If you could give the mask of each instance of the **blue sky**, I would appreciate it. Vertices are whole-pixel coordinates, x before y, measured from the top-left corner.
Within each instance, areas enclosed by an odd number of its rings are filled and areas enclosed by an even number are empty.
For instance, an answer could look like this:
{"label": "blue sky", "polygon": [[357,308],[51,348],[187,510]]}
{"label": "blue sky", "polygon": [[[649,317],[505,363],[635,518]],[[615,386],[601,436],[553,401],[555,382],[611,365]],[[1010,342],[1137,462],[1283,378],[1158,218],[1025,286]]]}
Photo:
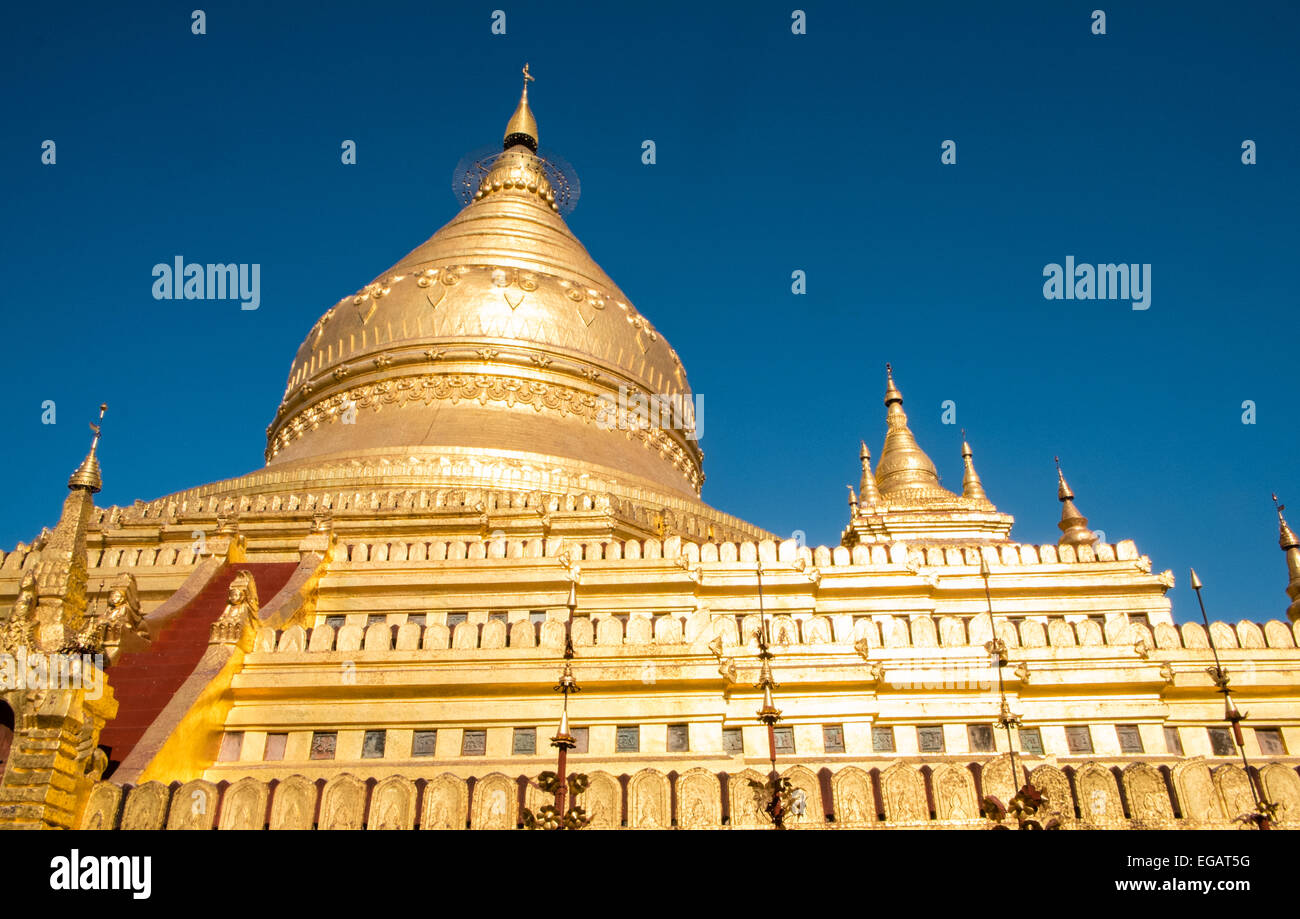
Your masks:
{"label": "blue sky", "polygon": [[[1107,4],[1107,35],[1092,35],[1089,3],[806,4],[807,35],[791,34],[791,5],[493,3],[445,10],[429,4],[206,4],[207,35],[191,35],[189,9],[173,4],[21,6],[7,12],[3,37],[0,257],[8,302],[0,480],[7,483],[0,542],[6,549],[56,522],[68,475],[83,455],[97,403],[108,401],[102,502],[125,504],[256,469],[293,354],[320,313],[382,272],[456,213],[450,174],[463,153],[496,142],[517,98],[520,65],[529,60],[542,142],[576,166],[584,194],[569,223],[602,266],[677,348],[705,405],[706,501],[773,531],[834,545],[846,520],[845,483],[856,482],[859,437],[877,453],[884,436],[883,363],[892,360],[914,430],[951,488],[961,483],[960,426],[966,426],[987,491],[1026,542],[1056,542],[1055,455],[1059,453],[1082,510],[1110,541],[1133,537],[1157,570],[1174,569],[1176,617],[1196,614],[1186,568],[1198,568],[1212,616],[1261,619],[1284,614],[1286,578],[1269,491],[1300,505],[1295,416],[1298,223],[1295,5]],[[175,257],[261,264],[262,308],[246,312],[230,301],[154,301],[151,268]],[[1045,301],[1042,267],[1065,260],[1152,264],[1152,307],[1135,312],[1126,301]],[[340,165],[342,139],[358,141],[358,165]],[[957,141],[957,165],[940,165],[940,143]],[[490,34],[492,8],[506,11],[506,35]],[[1257,142],[1258,165],[1241,164],[1242,140]],[[42,140],[56,140],[57,165],[41,165]],[[790,293],[793,270],[807,272],[807,295]],[[941,403],[955,400],[958,425],[941,424]],[[657,164],[641,164],[642,140],[656,141]],[[56,401],[58,424],[41,424],[43,401]],[[1256,424],[1242,424],[1243,401],[1256,403]]]}

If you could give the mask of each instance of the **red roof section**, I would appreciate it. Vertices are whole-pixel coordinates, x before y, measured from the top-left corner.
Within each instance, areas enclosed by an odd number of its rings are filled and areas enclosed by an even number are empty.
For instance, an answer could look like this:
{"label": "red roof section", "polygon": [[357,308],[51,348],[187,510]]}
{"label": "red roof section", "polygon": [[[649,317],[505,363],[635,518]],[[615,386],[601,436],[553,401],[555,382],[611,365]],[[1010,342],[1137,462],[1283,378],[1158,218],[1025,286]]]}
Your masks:
{"label": "red roof section", "polygon": [[118,715],[101,732],[100,745],[109,749],[110,772],[127,756],[200,662],[209,644],[211,626],[226,607],[229,586],[239,572],[246,570],[254,577],[260,602],[265,604],[282,589],[298,566],[296,562],[279,563],[239,563],[223,567],[193,600],[176,615],[146,651],[125,655],[108,669],[108,680],[119,703]]}

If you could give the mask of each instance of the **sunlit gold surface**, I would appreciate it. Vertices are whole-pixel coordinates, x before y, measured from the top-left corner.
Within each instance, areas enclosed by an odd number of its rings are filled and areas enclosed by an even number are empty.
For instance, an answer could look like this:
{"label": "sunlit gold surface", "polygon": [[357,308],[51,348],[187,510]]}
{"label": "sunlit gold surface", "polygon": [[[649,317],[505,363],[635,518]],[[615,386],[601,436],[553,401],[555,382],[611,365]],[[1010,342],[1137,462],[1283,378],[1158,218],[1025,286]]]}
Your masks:
{"label": "sunlit gold surface", "polygon": [[941,487],[934,464],[917,443],[907,423],[907,417],[903,410],[903,398],[894,381],[891,368],[887,364],[886,421],[888,430],[875,474],[876,483],[881,493],[886,499],[917,503],[936,499],[941,501],[957,498],[954,494]]}
{"label": "sunlit gold surface", "polygon": [[1065,479],[1058,460],[1058,498],[1062,504],[1061,519],[1057,527],[1063,532],[1058,542],[1062,545],[1091,545],[1097,541],[1097,537],[1088,527],[1088,520],[1078,509],[1074,502],[1074,494]]}
{"label": "sunlit gold surface", "polygon": [[[1279,504],[1277,510],[1279,525],[1279,544],[1286,557],[1289,579],[1287,592],[1292,602],[1286,611],[1290,621],[1300,623],[1300,541],[1283,516],[1284,506]],[[1274,495],[1275,504],[1278,498]]]}
{"label": "sunlit gold surface", "polygon": [[[111,682],[104,699],[0,691],[18,714],[13,770],[0,783],[0,825],[106,828],[510,828],[539,798],[518,782],[557,765],[546,737],[563,737],[570,767],[592,777],[579,802],[600,828],[764,826],[748,788],[770,771],[766,717],[777,714],[795,744],[776,764],[807,805],[794,828],[983,826],[975,794],[1013,795],[1008,741],[1070,827],[1229,827],[1251,796],[1236,757],[1215,756],[1205,727],[1222,723],[1223,704],[1206,669],[1218,656],[1247,715],[1245,744],[1285,827],[1300,826],[1300,627],[1258,610],[1254,621],[1175,625],[1167,593],[1175,582],[1128,539],[1098,542],[1060,474],[1061,544],[1021,544],[984,490],[963,435],[963,494],[948,491],[906,423],[901,393],[888,372],[884,416],[845,436],[885,437],[878,468],[862,443],[859,486],[840,545],[803,546],[710,507],[698,499],[701,454],[682,431],[601,429],[592,402],[625,386],[690,395],[676,355],[569,234],[528,143],[504,150],[468,208],[376,282],[327,311],[297,353],[261,470],[127,506],[93,507],[100,474],[86,458],[57,527],[0,556],[0,651],[36,646],[38,610],[99,609],[139,631],[137,649],[223,572],[253,562],[297,562],[294,576],[272,597],[240,577],[201,661],[115,776],[99,783],[98,729],[117,712]],[[976,750],[970,727],[992,725],[1009,712],[1042,735],[1045,754],[1027,753],[1019,733],[996,732],[993,750]],[[1300,545],[1278,510],[1293,612],[1300,607]],[[1266,753],[1251,726],[1277,726],[1289,754]],[[554,688],[561,663],[583,690],[563,705]],[[1143,753],[1121,750],[1118,724],[1137,726]],[[1094,752],[1073,753],[1066,731],[1087,726]],[[515,753],[513,732],[536,727],[536,753]],[[943,751],[921,750],[919,727],[941,728]],[[1047,491],[1026,513],[1048,525],[1055,510]],[[333,759],[311,756],[316,734],[335,734]],[[639,726],[638,750],[617,749],[619,727]],[[383,756],[362,755],[371,731],[386,732]],[[761,658],[754,637],[766,618],[773,657]],[[672,749],[670,726],[689,728],[687,750]],[[231,759],[216,755],[222,732],[239,739]],[[1005,649],[1007,673],[992,670],[988,647]],[[484,731],[482,752],[465,752],[466,731]],[[1166,728],[1180,731],[1183,756],[1166,748]],[[416,751],[416,731],[437,731],[432,747]],[[283,735],[283,757],[267,757],[270,736]],[[877,748],[878,728],[891,729],[894,749]],[[832,748],[827,728],[839,729],[844,751]]]}
{"label": "sunlit gold surface", "polygon": [[[587,253],[556,210],[553,193],[539,162],[528,148],[519,144],[501,154],[470,204],[437,233],[360,291],[341,300],[316,323],[291,366],[285,397],[268,432],[267,460],[273,465],[378,448],[466,446],[563,457],[618,468],[630,479],[683,495],[698,495],[702,481],[702,452],[686,431],[666,427],[647,432],[607,429],[598,423],[598,399],[637,393],[691,399],[685,371],[675,351]],[[511,126],[536,130],[524,101]],[[351,403],[356,405],[356,425],[341,422]]]}

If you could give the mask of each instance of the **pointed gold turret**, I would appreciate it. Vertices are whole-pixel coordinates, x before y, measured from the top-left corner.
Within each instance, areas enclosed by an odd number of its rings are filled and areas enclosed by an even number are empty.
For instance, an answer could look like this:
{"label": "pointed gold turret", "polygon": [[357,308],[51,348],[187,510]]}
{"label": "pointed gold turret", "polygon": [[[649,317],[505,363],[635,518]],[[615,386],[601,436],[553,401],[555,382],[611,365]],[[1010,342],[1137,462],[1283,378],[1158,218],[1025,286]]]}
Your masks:
{"label": "pointed gold turret", "polygon": [[982,483],[973,465],[973,453],[966,439],[966,431],[962,429],[962,455],[964,463],[963,490],[963,497],[967,499],[985,502],[989,500],[983,488]]}
{"label": "pointed gold turret", "polygon": [[941,487],[935,466],[917,443],[907,423],[907,417],[903,410],[903,398],[893,379],[891,365],[887,363],[887,386],[885,398],[888,430],[876,472],[876,481],[880,494],[885,498],[920,499],[937,497],[956,498]]}
{"label": "pointed gold turret", "polygon": [[859,504],[857,495],[855,494],[852,485],[847,486],[849,494],[848,500],[852,519],[857,517],[859,513]]}
{"label": "pointed gold turret", "polygon": [[93,496],[102,489],[102,478],[97,455],[97,447],[106,404],[101,404],[99,422],[90,425],[94,435],[89,453],[70,478],[60,519],[42,551],[34,571],[38,604],[34,612],[36,644],[43,650],[52,651],[74,648],[83,630],[87,607],[87,534],[94,509]]}
{"label": "pointed gold turret", "polygon": [[524,83],[520,101],[506,128],[503,141],[503,149],[508,149],[521,144],[536,154],[538,148],[538,127],[528,103],[527,84],[535,79],[529,74],[529,67],[526,63],[523,70]]}
{"label": "pointed gold turret", "polygon": [[103,418],[107,407],[105,403],[100,406],[99,424],[93,423],[90,426],[94,433],[90,450],[85,458],[69,479],[68,488],[73,489],[82,488],[93,494],[100,492],[102,488],[102,477],[99,463],[97,457],[97,449]]}
{"label": "pointed gold turret", "polygon": [[1289,578],[1287,593],[1292,601],[1287,610],[1288,619],[1293,622],[1300,621],[1300,540],[1288,525],[1283,515],[1286,505],[1279,504],[1276,493],[1273,498],[1277,512],[1279,524],[1279,545],[1286,556]]}
{"label": "pointed gold turret", "polygon": [[861,506],[869,507],[881,503],[881,497],[871,466],[871,455],[865,441],[861,441],[860,452],[861,474],[859,489]]}
{"label": "pointed gold turret", "polygon": [[1062,503],[1062,518],[1058,526],[1063,532],[1057,544],[1074,546],[1095,544],[1098,538],[1087,526],[1088,520],[1074,504],[1074,495],[1065,480],[1057,456],[1056,461],[1058,472],[1058,498]]}

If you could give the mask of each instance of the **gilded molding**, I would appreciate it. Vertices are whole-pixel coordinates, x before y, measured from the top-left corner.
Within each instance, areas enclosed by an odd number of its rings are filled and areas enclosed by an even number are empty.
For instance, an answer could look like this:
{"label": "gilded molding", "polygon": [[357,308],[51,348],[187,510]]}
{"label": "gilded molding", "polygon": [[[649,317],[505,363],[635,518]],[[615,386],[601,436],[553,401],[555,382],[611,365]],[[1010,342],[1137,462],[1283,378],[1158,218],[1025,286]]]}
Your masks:
{"label": "gilded molding", "polygon": [[[415,403],[478,401],[482,406],[494,401],[508,406],[527,405],[538,411],[547,410],[563,415],[573,415],[593,424],[603,417],[596,395],[564,385],[509,376],[480,374],[430,373],[393,379],[378,380],[333,393],[280,422],[266,454],[268,462],[293,441],[323,424],[338,421],[351,406],[378,410],[385,406],[400,407]],[[646,448],[657,451],[683,475],[698,495],[705,477],[694,458],[663,429],[628,425],[625,431],[610,427],[611,432],[640,440]]]}

